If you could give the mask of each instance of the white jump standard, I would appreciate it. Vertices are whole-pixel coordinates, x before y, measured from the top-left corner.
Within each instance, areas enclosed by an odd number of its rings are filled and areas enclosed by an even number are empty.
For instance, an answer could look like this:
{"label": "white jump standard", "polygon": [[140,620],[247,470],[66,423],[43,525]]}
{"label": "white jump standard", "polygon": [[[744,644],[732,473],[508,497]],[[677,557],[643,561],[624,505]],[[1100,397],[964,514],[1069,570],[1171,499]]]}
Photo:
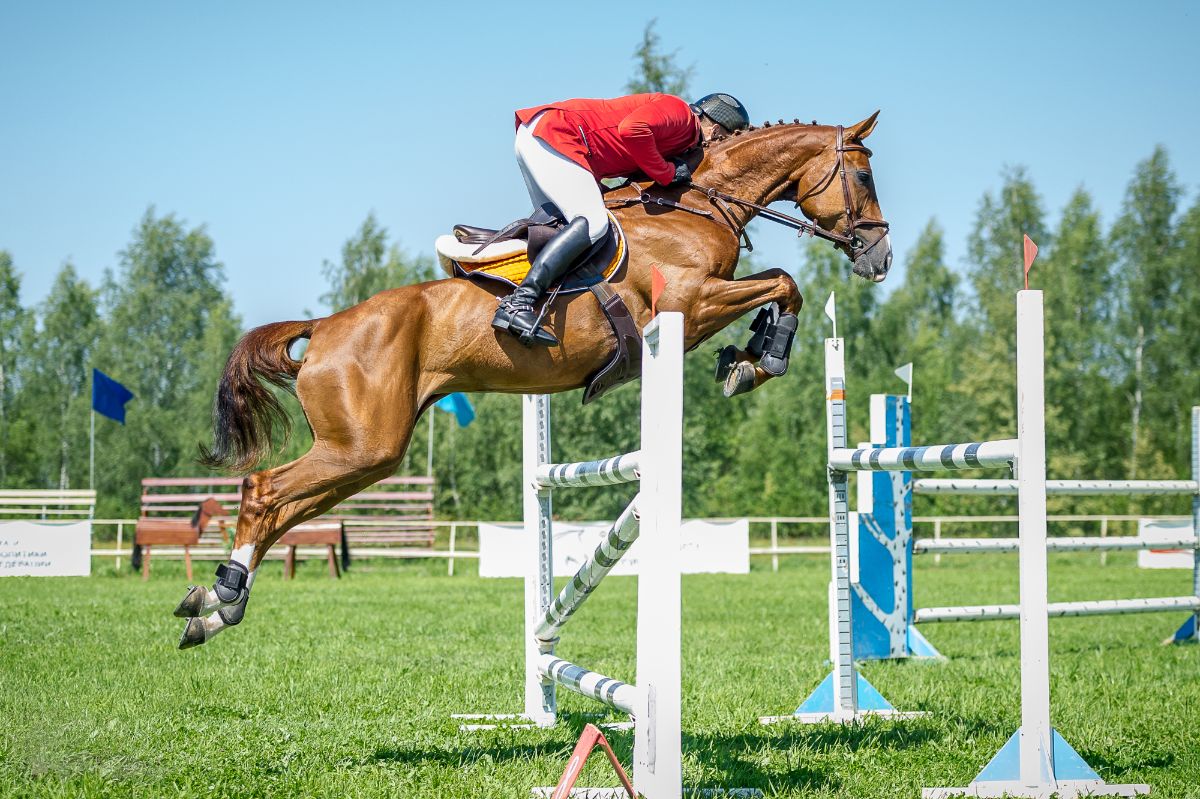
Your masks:
{"label": "white jump standard", "polygon": [[[641,450],[602,460],[557,465],[550,460],[550,397],[527,394],[523,400],[524,441],[523,454],[524,509],[527,573],[525,583],[525,713],[506,716],[459,716],[476,720],[510,719],[541,727],[552,726],[558,721],[557,690],[560,686],[596,700],[631,716],[634,733],[633,787],[646,799],[679,799],[683,796],[681,742],[681,552],[683,361],[683,316],[678,313],[660,313],[644,331],[641,385]],[[559,657],[556,651],[563,628],[639,537],[643,538],[639,563],[636,684],[613,679]],[[640,490],[610,528],[594,552],[556,596],[553,590],[552,491],[571,487],[613,485],[640,481]],[[625,796],[623,788],[576,788],[571,795],[588,797]],[[726,796],[761,796],[759,791],[715,791]],[[534,795],[549,795],[551,788],[535,788]],[[464,729],[493,726],[476,724]]]}
{"label": "white jump standard", "polygon": [[1072,799],[1078,796],[1132,796],[1149,792],[1148,785],[1110,785],[1105,783],[1052,727],[1050,716],[1047,568],[1046,476],[1044,394],[1044,328],[1041,291],[1024,290],[1017,294],[1017,442],[1016,478],[1018,483],[1021,674],[1021,726],[968,786],[957,788],[924,788],[924,799],[961,795],[987,797],[1001,796]]}
{"label": "white jump standard", "polygon": [[[767,724],[783,721],[853,723],[867,716],[907,717],[919,714],[898,711],[855,669],[853,645],[852,600],[853,587],[850,572],[851,519],[848,498],[849,476],[846,469],[907,469],[902,463],[923,461],[930,458],[966,459],[969,448],[973,459],[980,445],[941,448],[940,453],[925,453],[919,448],[892,451],[847,449],[844,350],[844,341],[839,338],[825,339],[825,372],[830,529],[831,545],[831,580],[829,592],[830,646],[833,671],[790,716],[760,716],[760,722]],[[990,449],[987,457],[996,457]]]}

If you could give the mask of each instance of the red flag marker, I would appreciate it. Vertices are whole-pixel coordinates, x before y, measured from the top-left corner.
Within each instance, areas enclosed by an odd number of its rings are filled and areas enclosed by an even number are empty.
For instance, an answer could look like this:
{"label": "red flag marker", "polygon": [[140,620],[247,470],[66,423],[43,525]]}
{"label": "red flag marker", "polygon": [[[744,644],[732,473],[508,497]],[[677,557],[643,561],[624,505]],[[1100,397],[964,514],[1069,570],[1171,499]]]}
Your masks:
{"label": "red flag marker", "polygon": [[1029,290],[1029,272],[1038,252],[1038,248],[1028,235],[1023,235],[1024,264],[1025,290]]}
{"label": "red flag marker", "polygon": [[652,311],[652,317],[657,315],[657,303],[665,289],[666,285],[665,278],[655,265],[651,265],[652,279],[651,293]]}

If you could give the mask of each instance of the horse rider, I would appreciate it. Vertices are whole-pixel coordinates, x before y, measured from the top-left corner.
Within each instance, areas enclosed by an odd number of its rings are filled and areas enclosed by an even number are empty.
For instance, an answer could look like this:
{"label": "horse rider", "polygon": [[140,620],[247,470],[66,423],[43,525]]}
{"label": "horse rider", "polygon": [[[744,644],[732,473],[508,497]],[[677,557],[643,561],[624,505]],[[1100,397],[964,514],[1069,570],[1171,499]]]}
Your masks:
{"label": "horse rider", "polygon": [[526,344],[558,345],[558,339],[539,326],[535,303],[564,275],[578,257],[608,233],[609,221],[598,182],[602,178],[627,177],[639,170],[662,186],[689,185],[692,172],[680,155],[701,143],[703,137],[725,134],[750,126],[747,111],[740,101],[725,93],[710,94],[691,104],[675,96],[661,93],[643,93],[611,99],[572,99],[516,111],[515,155],[535,208],[543,208],[562,217],[568,223],[542,248],[519,287],[501,300],[491,326],[510,332]]}

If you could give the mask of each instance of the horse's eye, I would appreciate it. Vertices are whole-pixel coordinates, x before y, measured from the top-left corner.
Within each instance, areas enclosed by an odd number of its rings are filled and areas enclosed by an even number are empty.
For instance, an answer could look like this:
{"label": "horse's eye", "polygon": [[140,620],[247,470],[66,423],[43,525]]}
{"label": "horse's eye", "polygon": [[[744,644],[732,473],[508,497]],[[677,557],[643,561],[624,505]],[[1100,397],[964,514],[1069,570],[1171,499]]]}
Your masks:
{"label": "horse's eye", "polygon": [[857,180],[864,186],[869,186],[871,182],[871,173],[866,170],[858,170],[856,173]]}

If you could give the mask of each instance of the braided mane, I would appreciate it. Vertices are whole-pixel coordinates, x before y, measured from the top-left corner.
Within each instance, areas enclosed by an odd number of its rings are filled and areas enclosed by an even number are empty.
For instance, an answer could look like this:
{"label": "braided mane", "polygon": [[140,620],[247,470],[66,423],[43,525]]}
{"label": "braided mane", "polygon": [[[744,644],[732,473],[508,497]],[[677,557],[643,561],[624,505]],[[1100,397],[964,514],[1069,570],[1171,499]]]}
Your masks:
{"label": "braided mane", "polygon": [[726,134],[707,139],[703,141],[701,146],[706,149],[713,145],[730,140],[745,133],[748,133],[776,126],[817,126],[818,122],[814,119],[809,123],[803,123],[796,117],[792,122],[788,123],[781,119],[774,124],[769,121],[764,121],[761,126],[757,126],[751,125],[747,128],[734,131],[730,134]]}

